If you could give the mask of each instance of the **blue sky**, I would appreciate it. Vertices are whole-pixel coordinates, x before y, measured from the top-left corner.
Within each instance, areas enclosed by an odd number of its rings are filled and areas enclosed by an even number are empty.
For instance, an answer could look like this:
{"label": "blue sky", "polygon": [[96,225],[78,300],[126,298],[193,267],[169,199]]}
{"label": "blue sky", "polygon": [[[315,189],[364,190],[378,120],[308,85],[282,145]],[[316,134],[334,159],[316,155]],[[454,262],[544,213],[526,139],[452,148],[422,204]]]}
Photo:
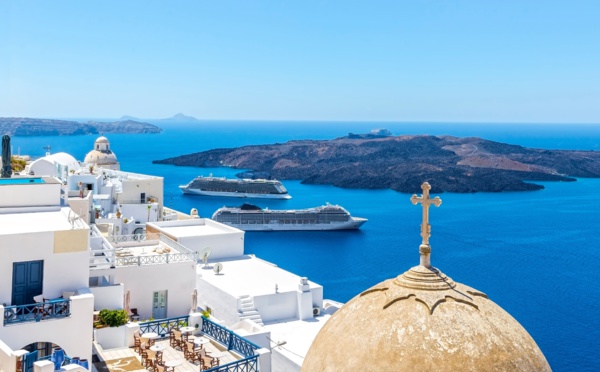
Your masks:
{"label": "blue sky", "polygon": [[454,1],[450,0],[426,1],[142,1],[0,1],[0,116],[75,118],[116,118],[126,114],[143,118],[162,118],[181,112],[203,119],[403,121],[600,123],[600,1]]}

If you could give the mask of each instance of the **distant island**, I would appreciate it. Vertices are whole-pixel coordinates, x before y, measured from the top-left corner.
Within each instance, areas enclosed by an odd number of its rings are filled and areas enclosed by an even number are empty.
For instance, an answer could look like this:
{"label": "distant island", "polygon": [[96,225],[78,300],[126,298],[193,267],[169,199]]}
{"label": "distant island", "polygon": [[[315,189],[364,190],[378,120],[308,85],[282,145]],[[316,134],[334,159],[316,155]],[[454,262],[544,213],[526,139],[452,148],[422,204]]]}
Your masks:
{"label": "distant island", "polygon": [[387,131],[379,130],[365,135],[352,134],[348,136],[331,140],[299,140],[280,144],[249,146],[227,149],[217,149],[153,161],[156,164],[169,164],[179,166],[212,167],[222,166],[253,170],[239,175],[245,177],[273,177],[279,179],[298,179],[307,184],[327,184],[345,188],[378,189],[392,189],[400,192],[411,193],[420,190],[421,182],[428,181],[432,186],[432,192],[439,193],[446,191],[464,193],[538,190],[544,187],[533,181],[575,181],[574,177],[600,177],[600,152],[532,149],[473,137],[467,138],[421,135],[390,136]]}
{"label": "distant island", "polygon": [[[163,122],[187,122],[185,123],[194,122],[198,122],[200,121],[196,118],[192,116],[188,116],[181,113],[179,113],[171,117],[162,119],[145,119],[147,120]],[[126,115],[125,115],[120,118],[120,120],[133,120],[140,121],[143,119],[141,119]]]}
{"label": "distant island", "polygon": [[0,134],[7,134],[13,136],[46,136],[69,135],[103,134],[114,133],[128,133],[132,134],[149,133],[160,133],[162,129],[154,125],[147,123],[130,120],[123,120],[112,122],[89,121],[84,123],[73,121],[49,119],[27,118],[0,118]]}

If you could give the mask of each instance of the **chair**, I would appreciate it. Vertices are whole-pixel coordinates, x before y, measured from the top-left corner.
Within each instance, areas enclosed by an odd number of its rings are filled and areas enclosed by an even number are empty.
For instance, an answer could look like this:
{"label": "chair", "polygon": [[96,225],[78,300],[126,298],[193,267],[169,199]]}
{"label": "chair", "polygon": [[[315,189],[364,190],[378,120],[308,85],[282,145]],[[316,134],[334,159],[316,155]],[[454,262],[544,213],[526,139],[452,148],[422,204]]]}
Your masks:
{"label": "chair", "polygon": [[165,366],[163,362],[155,364],[154,368],[156,372],[174,372],[174,367],[169,367]]}
{"label": "chair", "polygon": [[174,341],[174,346],[172,345],[174,348],[178,348],[183,349],[182,340],[182,334],[180,331],[176,330],[172,330],[173,334],[174,332],[175,343]]}
{"label": "chair", "polygon": [[147,352],[147,363],[146,367],[151,369],[154,370],[156,362],[156,352],[149,349],[145,352]]}
{"label": "chair", "polygon": [[171,347],[173,347],[177,346],[178,342],[176,337],[174,329],[169,332],[169,342]]}
{"label": "chair", "polygon": [[153,351],[149,349],[145,349],[142,353],[142,365],[147,368],[154,369],[156,353]]}
{"label": "chair", "polygon": [[139,336],[135,334],[134,335],[134,351],[138,353],[139,355],[141,352],[141,340]]}
{"label": "chair", "polygon": [[199,355],[196,353],[197,349],[196,351],[194,347],[195,345],[193,343],[187,342],[184,345],[184,355],[185,359],[192,363],[196,362],[194,361],[199,361]]}
{"label": "chair", "polygon": [[33,299],[36,303],[39,303],[43,302],[44,299],[42,294],[36,296],[34,296]]}
{"label": "chair", "polygon": [[162,364],[163,362],[163,353],[162,351],[158,351],[156,352],[155,363],[155,367],[158,364]]}

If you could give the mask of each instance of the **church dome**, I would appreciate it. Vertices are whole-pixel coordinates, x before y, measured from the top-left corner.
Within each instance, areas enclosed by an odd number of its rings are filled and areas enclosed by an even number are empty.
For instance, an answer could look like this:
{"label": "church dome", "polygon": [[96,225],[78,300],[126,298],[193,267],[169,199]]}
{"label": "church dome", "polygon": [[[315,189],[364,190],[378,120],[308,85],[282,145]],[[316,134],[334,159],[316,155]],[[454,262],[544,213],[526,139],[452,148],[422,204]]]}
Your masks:
{"label": "church dome", "polygon": [[419,370],[452,371],[551,371],[543,354],[531,336],[515,319],[481,292],[466,285],[455,282],[429,263],[430,248],[429,243],[428,205],[441,205],[440,198],[430,199],[428,193],[430,187],[426,182],[423,186],[423,197],[412,196],[413,203],[422,202],[424,212],[422,229],[423,243],[420,247],[421,263],[395,278],[388,279],[359,294],[338,310],[326,323],[313,342],[302,365],[302,371],[338,371],[355,370],[378,371],[415,371]]}
{"label": "church dome", "polygon": [[107,138],[102,136],[97,138],[94,144],[94,149],[87,154],[84,160],[84,163],[101,167],[105,168],[116,169],[120,169],[119,163],[115,154],[110,149],[110,144]]}

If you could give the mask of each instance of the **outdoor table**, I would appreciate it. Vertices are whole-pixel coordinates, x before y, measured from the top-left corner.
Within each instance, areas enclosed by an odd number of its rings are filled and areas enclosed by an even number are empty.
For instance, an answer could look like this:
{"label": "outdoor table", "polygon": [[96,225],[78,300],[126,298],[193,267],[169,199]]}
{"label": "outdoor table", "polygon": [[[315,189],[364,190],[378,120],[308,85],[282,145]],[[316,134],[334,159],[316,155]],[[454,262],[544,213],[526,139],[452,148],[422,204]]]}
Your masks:
{"label": "outdoor table", "polygon": [[149,333],[145,333],[140,336],[142,338],[149,339],[153,339],[158,337],[158,334],[153,332],[147,332]]}
{"label": "outdoor table", "polygon": [[176,367],[182,364],[182,360],[169,360],[171,361],[167,361],[163,364],[167,367]]}
{"label": "outdoor table", "polygon": [[155,344],[150,347],[150,350],[157,352],[159,352],[165,350],[167,348],[166,345],[162,344]]}
{"label": "outdoor table", "polygon": [[181,327],[180,330],[182,333],[190,333],[194,331],[195,329],[194,327],[188,326],[184,326],[186,327]]}
{"label": "outdoor table", "polygon": [[210,343],[210,340],[207,338],[202,337],[198,337],[194,339],[194,344],[200,345],[204,345],[205,344]]}

